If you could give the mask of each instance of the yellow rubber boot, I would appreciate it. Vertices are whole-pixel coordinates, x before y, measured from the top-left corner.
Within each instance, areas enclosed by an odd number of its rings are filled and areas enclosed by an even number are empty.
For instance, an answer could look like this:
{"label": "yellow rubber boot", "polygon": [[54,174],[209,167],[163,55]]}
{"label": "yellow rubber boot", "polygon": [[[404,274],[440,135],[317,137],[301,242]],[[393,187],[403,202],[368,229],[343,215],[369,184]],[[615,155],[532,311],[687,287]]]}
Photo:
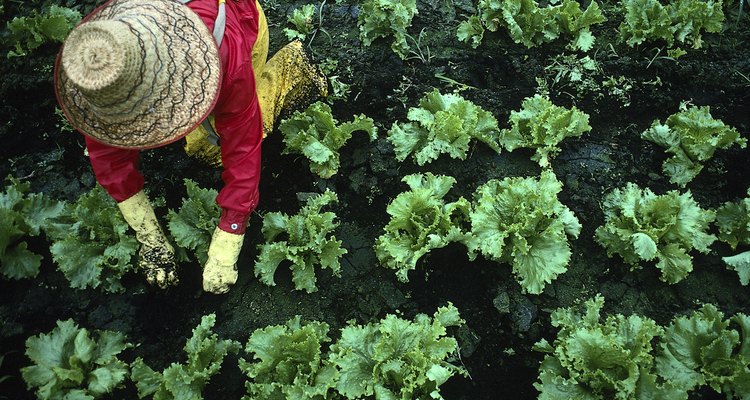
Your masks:
{"label": "yellow rubber boot", "polygon": [[244,234],[234,234],[223,231],[217,227],[214,231],[208,252],[208,258],[203,271],[203,291],[219,294],[228,292],[231,286],[237,281],[238,275],[236,264],[244,239]]}
{"label": "yellow rubber boot", "polygon": [[148,282],[161,288],[165,288],[178,282],[175,270],[175,264],[174,249],[169,243],[155,215],[152,207],[144,191],[140,192],[117,204],[128,225],[135,231],[137,240],[141,245],[139,252],[139,267],[144,273]]}
{"label": "yellow rubber boot", "polygon": [[[275,122],[281,115],[289,113],[293,110],[303,107],[318,97],[327,95],[327,81],[321,70],[311,63],[300,41],[295,41],[280,49],[271,59],[267,60],[269,40],[266,18],[259,4],[259,32],[252,51],[252,60],[256,81],[256,88],[265,136],[273,131]],[[188,155],[196,157],[214,166],[221,166],[221,155],[219,147],[206,140],[210,133],[201,126],[186,136],[185,150]],[[209,118],[213,127],[213,116]]]}

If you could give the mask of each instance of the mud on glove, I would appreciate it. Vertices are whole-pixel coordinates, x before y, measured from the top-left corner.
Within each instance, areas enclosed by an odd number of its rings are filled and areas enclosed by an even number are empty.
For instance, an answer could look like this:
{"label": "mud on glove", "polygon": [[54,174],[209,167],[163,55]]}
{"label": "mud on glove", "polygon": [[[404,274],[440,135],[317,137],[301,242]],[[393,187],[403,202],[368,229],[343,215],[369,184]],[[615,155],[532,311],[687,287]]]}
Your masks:
{"label": "mud on glove", "polygon": [[129,198],[117,204],[128,225],[135,231],[137,240],[141,245],[139,252],[139,267],[144,273],[148,282],[163,289],[179,282],[175,272],[175,264],[174,249],[169,243],[155,215],[152,207],[144,191],[142,190]]}

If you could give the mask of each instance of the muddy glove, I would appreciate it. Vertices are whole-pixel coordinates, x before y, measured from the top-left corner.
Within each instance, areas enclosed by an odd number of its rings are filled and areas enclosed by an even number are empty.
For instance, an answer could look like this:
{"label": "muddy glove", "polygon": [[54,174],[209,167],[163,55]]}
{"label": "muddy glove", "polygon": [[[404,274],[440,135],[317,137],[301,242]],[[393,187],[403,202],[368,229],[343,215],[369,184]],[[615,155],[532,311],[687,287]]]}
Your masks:
{"label": "muddy glove", "polygon": [[175,263],[174,250],[166,238],[162,229],[157,220],[152,207],[143,190],[117,204],[126,221],[136,233],[136,239],[141,245],[139,252],[139,267],[144,273],[148,282],[163,289],[178,282],[175,270]]}
{"label": "muddy glove", "polygon": [[228,292],[231,285],[237,281],[238,275],[236,264],[244,239],[244,234],[236,234],[225,232],[217,227],[214,231],[208,252],[208,258],[203,271],[203,289],[208,292],[219,294]]}

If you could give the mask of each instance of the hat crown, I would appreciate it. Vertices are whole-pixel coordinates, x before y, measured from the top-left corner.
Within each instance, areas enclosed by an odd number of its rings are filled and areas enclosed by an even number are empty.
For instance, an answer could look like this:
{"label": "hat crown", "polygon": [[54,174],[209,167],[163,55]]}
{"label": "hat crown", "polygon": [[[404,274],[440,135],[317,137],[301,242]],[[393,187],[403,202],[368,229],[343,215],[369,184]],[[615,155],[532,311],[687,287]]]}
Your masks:
{"label": "hat crown", "polygon": [[127,91],[129,84],[134,78],[140,58],[134,55],[134,51],[138,46],[138,39],[126,23],[114,20],[85,22],[76,29],[72,31],[63,50],[61,62],[72,83],[88,96],[93,101],[107,102],[121,94],[123,90]]}

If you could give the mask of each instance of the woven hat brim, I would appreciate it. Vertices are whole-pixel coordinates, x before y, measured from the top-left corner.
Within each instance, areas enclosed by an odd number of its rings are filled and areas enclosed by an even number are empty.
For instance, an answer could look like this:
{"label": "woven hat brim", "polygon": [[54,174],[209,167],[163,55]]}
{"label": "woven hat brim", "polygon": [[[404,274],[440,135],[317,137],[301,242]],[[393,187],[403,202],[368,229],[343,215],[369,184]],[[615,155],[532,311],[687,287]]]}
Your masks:
{"label": "woven hat brim", "polygon": [[[70,80],[61,64],[63,49],[59,52],[55,66],[55,93],[61,109],[75,128],[98,141],[115,147],[144,149],[162,146],[180,139],[195,128],[212,110],[217,100],[222,77],[218,50],[213,36],[201,19],[187,6],[168,0],[111,0],[87,16],[82,23],[101,20],[115,20],[123,22],[139,35],[138,39],[141,55],[145,58],[147,52],[156,52],[154,64],[144,63],[140,76],[127,94],[127,104],[133,104],[125,110],[114,106],[115,112],[105,106],[93,104]],[[159,41],[163,41],[160,46],[152,46]]]}

